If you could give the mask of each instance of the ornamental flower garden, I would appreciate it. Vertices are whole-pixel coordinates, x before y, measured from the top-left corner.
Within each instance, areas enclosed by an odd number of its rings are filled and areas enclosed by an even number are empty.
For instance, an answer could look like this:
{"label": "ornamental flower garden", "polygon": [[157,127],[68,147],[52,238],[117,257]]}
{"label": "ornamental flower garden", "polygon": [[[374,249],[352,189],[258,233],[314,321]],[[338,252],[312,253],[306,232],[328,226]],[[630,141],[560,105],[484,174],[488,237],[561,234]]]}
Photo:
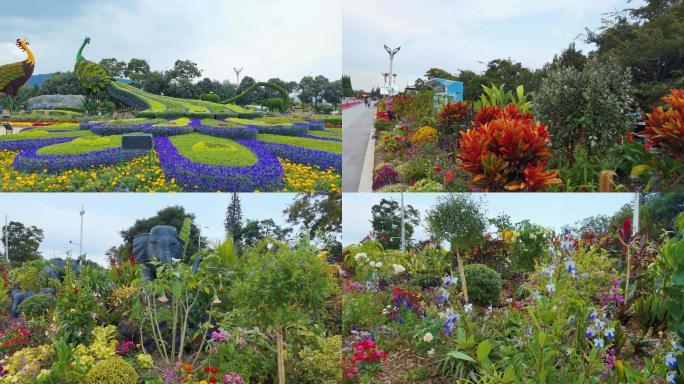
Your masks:
{"label": "ornamental flower garden", "polygon": [[[340,368],[342,340],[340,333],[339,267],[329,260],[329,253],[311,244],[306,236],[289,244],[266,238],[250,245],[234,242],[230,236],[215,246],[204,245],[190,257],[174,262],[163,262],[161,258],[138,248],[135,240],[129,257],[111,256],[106,268],[86,258],[47,259],[40,257],[22,262],[0,262],[0,383],[167,384],[235,384],[287,382],[332,384],[341,382],[342,372]],[[184,253],[191,242],[191,218],[186,217],[177,235]],[[153,227],[148,235],[155,236]]]}
{"label": "ornamental flower garden", "polygon": [[[591,61],[587,65],[588,83],[596,82],[595,87],[576,84],[579,74],[567,74],[565,70],[552,71],[533,95],[526,94],[521,86],[512,91],[500,86],[483,86],[484,93],[479,100],[469,100],[439,104],[430,88],[395,96],[378,103],[375,124],[376,139],[373,179],[373,190],[382,192],[401,191],[429,192],[450,191],[606,191],[670,191],[682,185],[684,170],[682,159],[684,115],[683,110],[684,90],[673,89],[661,99],[662,104],[645,113],[643,127],[639,129],[633,110],[637,108],[632,99],[628,73],[614,62],[602,63]],[[584,86],[595,90],[604,87],[600,96],[588,92],[573,93]],[[598,79],[618,77],[615,86]],[[606,94],[610,95],[611,105],[600,105]]]}
{"label": "ornamental flower garden", "polygon": [[[106,91],[113,99],[137,110],[135,118],[102,120],[94,118],[78,122],[45,123],[41,122],[9,122],[22,131],[17,134],[0,137],[0,191],[239,191],[272,191],[340,192],[342,137],[339,120],[331,116],[303,114],[265,114],[240,107],[229,100],[219,103],[202,100],[181,99],[151,94],[109,77],[99,65],[82,58],[82,51],[89,41],[87,37],[79,51],[74,71],[84,88],[93,94]],[[130,150],[122,148],[122,136],[138,133],[153,135],[152,151]],[[278,89],[284,93],[283,103],[290,103],[286,91]],[[280,88],[270,83],[256,83],[265,87]],[[84,180],[85,175],[96,175],[90,180]]]}
{"label": "ornamental flower garden", "polygon": [[680,213],[672,232],[661,237],[647,234],[663,232],[662,224],[648,223],[637,233],[632,233],[630,212],[622,210],[610,220],[616,224],[601,232],[584,227],[565,227],[557,231],[526,221],[517,224],[501,221],[484,231],[477,214],[470,216],[471,222],[451,227],[441,215],[451,211],[448,206],[468,207],[475,200],[443,198],[426,214],[433,239],[415,244],[406,252],[383,248],[384,238],[379,234],[371,235],[361,243],[349,246],[343,252],[345,278],[342,283],[343,293],[344,383],[679,383],[684,361],[682,335],[682,282],[680,276],[684,254],[684,218]]}

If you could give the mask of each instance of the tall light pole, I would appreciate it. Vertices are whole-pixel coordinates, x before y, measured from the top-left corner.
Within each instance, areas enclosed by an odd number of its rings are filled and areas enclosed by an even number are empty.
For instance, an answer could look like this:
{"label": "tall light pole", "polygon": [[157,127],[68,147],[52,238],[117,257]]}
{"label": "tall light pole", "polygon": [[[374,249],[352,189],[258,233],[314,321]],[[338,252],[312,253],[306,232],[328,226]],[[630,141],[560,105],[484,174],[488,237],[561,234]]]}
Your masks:
{"label": "tall light pole", "polygon": [[393,67],[393,59],[396,54],[400,49],[402,47],[398,47],[394,49],[389,48],[385,43],[384,47],[390,57],[389,78],[389,86],[388,95],[391,96],[392,94],[392,87]]}
{"label": "tall light pole", "polygon": [[243,67],[238,69],[237,67],[234,67],[234,71],[236,74],[236,85],[239,86],[240,82],[239,83],[239,78],[240,74],[244,68]]}
{"label": "tall light pole", "polygon": [[83,204],[80,211],[81,220],[80,221],[80,231],[79,250],[79,258],[82,257],[83,253],[83,221],[85,212],[83,206]]}
{"label": "tall light pole", "polygon": [[405,193],[401,192],[401,252],[405,252],[406,248],[405,237],[405,215],[404,198],[403,194]]}
{"label": "tall light pole", "polygon": [[9,262],[9,248],[8,241],[9,233],[8,222],[8,218],[6,214],[5,216],[5,225],[4,229],[5,245],[5,256],[6,262],[10,263]]}
{"label": "tall light pole", "polygon": [[206,229],[211,228],[207,226],[201,227],[203,226],[198,226],[198,250],[202,249],[201,248],[201,232],[202,228]]}
{"label": "tall light pole", "polygon": [[632,233],[635,234],[639,231],[639,219],[640,197],[640,193],[636,191],[633,204],[633,224]]}

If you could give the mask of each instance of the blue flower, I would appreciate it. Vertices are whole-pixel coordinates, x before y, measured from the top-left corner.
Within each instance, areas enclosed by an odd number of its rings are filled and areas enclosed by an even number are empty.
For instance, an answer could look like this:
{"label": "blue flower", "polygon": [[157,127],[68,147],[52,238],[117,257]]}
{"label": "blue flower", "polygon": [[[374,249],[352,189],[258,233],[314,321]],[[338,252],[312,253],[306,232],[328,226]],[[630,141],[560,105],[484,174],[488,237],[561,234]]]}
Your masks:
{"label": "blue flower", "polygon": [[565,262],[565,265],[568,272],[569,273],[573,276],[576,272],[576,266],[574,262],[575,261],[569,260]]}
{"label": "blue flower", "polygon": [[445,275],[442,279],[444,287],[448,287],[452,284],[456,284],[458,280],[457,278],[452,275]]}
{"label": "blue flower", "polygon": [[439,292],[438,301],[441,302],[445,302],[449,299],[450,295],[450,292],[444,288],[440,287],[438,290]]}
{"label": "blue flower", "polygon": [[585,335],[588,338],[592,338],[596,336],[596,330],[592,327],[590,326],[586,328]]}
{"label": "blue flower", "polygon": [[604,340],[601,338],[596,338],[593,340],[595,348],[600,348],[604,347]]}
{"label": "blue flower", "polygon": [[669,369],[674,369],[678,366],[677,361],[674,353],[670,352],[666,354],[665,361],[668,368]]}
{"label": "blue flower", "polygon": [[604,335],[607,337],[609,341],[613,340],[613,339],[615,335],[615,329],[613,328],[606,328],[604,331]]}
{"label": "blue flower", "polygon": [[666,378],[668,384],[676,384],[677,371],[668,371]]}
{"label": "blue flower", "polygon": [[589,314],[588,320],[590,321],[594,321],[598,315],[598,314],[595,309],[594,309],[590,315]]}

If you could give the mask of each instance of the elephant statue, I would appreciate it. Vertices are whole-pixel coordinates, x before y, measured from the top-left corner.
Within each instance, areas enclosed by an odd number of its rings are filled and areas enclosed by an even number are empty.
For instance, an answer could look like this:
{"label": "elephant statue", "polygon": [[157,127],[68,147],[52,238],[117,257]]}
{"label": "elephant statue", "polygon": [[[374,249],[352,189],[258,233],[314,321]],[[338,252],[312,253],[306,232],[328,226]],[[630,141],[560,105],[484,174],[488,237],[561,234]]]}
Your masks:
{"label": "elephant statue", "polygon": [[81,260],[71,260],[73,259],[66,260],[59,258],[54,258],[49,260],[51,265],[46,267],[44,271],[48,277],[55,279],[61,282],[63,280],[66,269],[67,263],[69,263],[71,270],[74,275],[78,276],[80,272]]}
{"label": "elephant statue", "polygon": [[11,310],[11,314],[13,318],[18,318],[19,316],[18,308],[20,304],[30,297],[31,297],[35,294],[31,291],[22,292],[16,287],[14,287],[11,292],[12,302]]}
{"label": "elephant statue", "polygon": [[178,235],[176,228],[164,225],[157,225],[151,229],[149,233],[138,234],[134,238],[132,252],[137,263],[142,265],[142,273],[145,280],[154,280],[156,277],[156,269],[152,263],[155,260],[160,263],[169,263],[175,260],[179,260],[183,258],[184,242]]}

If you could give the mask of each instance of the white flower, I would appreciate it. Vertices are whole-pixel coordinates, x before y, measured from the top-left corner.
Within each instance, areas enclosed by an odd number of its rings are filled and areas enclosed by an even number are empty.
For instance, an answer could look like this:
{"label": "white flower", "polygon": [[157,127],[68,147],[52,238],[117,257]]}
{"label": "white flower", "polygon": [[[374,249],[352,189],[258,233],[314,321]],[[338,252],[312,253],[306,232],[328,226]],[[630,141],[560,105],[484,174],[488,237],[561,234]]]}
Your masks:
{"label": "white flower", "polygon": [[457,284],[458,280],[458,278],[453,276],[454,275],[446,275],[442,278],[444,287],[448,287],[453,284]]}
{"label": "white flower", "polygon": [[550,293],[555,292],[556,288],[554,283],[550,282],[552,283],[547,284],[546,287],[547,291]]}
{"label": "white flower", "polygon": [[367,261],[368,259],[368,258],[367,254],[362,252],[363,253],[357,253],[354,257],[354,258],[357,262],[362,261]]}
{"label": "white flower", "polygon": [[535,240],[536,239],[536,235],[535,233],[531,233],[529,236],[529,237],[531,240]]}
{"label": "white flower", "polygon": [[399,264],[392,264],[392,267],[395,274],[400,274],[406,271],[405,267]]}
{"label": "white flower", "polygon": [[428,356],[433,356],[435,354],[435,350],[436,349],[432,348],[427,352]]}
{"label": "white flower", "polygon": [[491,313],[493,310],[493,308],[491,304],[490,304],[487,309],[488,313]]}
{"label": "white flower", "polygon": [[596,338],[593,340],[596,348],[602,348],[604,345],[604,340],[601,338]]}
{"label": "white flower", "polygon": [[383,264],[381,261],[377,261],[375,264],[376,269],[377,268],[381,268]]}
{"label": "white flower", "polygon": [[468,313],[472,311],[472,305],[471,303],[467,303],[464,308],[464,310],[467,314]]}
{"label": "white flower", "polygon": [[427,343],[429,343],[433,341],[433,335],[429,332],[427,332],[423,337],[423,341]]}

